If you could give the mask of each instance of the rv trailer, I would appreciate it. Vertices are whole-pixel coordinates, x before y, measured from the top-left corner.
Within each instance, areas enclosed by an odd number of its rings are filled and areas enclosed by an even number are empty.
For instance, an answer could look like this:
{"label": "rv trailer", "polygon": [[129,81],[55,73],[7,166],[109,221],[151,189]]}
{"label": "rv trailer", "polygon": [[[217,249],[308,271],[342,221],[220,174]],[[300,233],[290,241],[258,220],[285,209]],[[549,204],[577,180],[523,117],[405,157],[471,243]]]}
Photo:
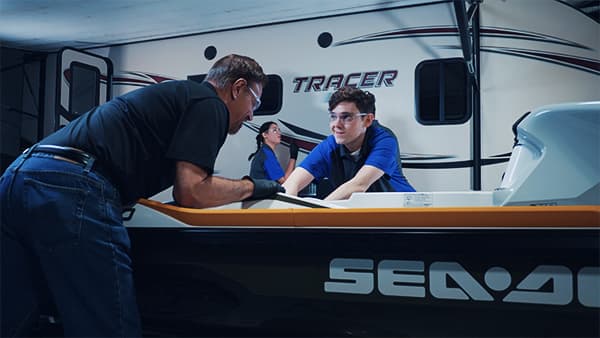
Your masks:
{"label": "rv trailer", "polygon": [[[462,1],[409,1],[404,5],[359,13],[264,25],[175,38],[90,49],[82,53],[68,48],[58,54],[56,128],[78,116],[78,104],[85,106],[84,97],[99,97],[100,102],[143,86],[172,79],[188,79],[201,80],[216,59],[230,53],[249,55],[261,63],[271,80],[263,96],[263,104],[250,122],[234,137],[229,138],[220,153],[215,170],[224,177],[242,177],[248,173],[250,163],[242,160],[255,150],[254,139],[259,125],[272,119],[281,125],[283,145],[277,151],[280,161],[287,162],[287,144],[294,141],[301,149],[298,161],[329,133],[326,117],[328,96],[341,85],[353,85],[372,92],[376,98],[376,118],[395,133],[399,142],[404,173],[417,191],[442,191],[489,190],[498,186],[513,146],[511,125],[528,111],[547,104],[598,100],[600,96],[600,45],[598,22],[560,1],[474,0],[467,9]],[[83,72],[82,79],[89,69],[97,69],[99,85],[86,88],[98,88],[99,95],[85,94],[84,83],[79,86],[70,82],[75,71]],[[71,91],[78,93],[78,99],[70,96]],[[167,192],[162,200],[171,199]]]}

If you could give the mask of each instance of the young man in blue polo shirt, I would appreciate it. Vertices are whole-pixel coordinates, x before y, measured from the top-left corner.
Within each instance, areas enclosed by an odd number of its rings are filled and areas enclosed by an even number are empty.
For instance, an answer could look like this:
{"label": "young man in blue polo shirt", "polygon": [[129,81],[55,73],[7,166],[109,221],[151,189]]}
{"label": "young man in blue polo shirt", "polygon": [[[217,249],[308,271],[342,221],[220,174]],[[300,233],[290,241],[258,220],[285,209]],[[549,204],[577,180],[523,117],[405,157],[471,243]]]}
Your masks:
{"label": "young man in blue polo shirt", "polygon": [[355,192],[411,192],[415,191],[402,173],[398,142],[392,131],[378,123],[375,119],[375,98],[371,93],[352,87],[344,87],[337,90],[331,97],[329,101],[329,118],[332,134],[313,149],[300,165],[283,184],[288,194],[296,195],[314,179],[319,180],[327,177],[334,190],[324,199],[329,200],[347,199]]}

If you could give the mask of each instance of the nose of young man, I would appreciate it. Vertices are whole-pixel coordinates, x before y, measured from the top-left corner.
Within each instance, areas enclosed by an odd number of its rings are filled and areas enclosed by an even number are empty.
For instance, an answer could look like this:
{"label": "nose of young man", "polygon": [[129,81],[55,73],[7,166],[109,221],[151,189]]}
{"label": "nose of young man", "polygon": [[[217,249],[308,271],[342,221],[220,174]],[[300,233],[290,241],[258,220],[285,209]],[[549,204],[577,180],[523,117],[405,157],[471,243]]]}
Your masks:
{"label": "nose of young man", "polygon": [[343,122],[342,122],[340,118],[338,118],[333,122],[331,122],[331,129],[334,133],[339,132],[344,132],[345,130],[345,126]]}
{"label": "nose of young man", "polygon": [[332,127],[332,132],[334,137],[336,141],[336,143],[341,144],[344,142],[345,138],[345,130],[342,128],[335,125],[333,126]]}

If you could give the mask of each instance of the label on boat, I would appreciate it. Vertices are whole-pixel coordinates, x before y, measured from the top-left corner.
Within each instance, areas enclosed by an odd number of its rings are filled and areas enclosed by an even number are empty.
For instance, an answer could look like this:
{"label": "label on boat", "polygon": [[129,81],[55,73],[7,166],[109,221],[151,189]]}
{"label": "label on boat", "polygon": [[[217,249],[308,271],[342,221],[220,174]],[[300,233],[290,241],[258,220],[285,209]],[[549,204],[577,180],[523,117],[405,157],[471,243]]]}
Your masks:
{"label": "label on boat", "polygon": [[417,193],[415,194],[409,194],[405,195],[404,206],[407,207],[429,207],[433,205],[433,194],[429,193]]}

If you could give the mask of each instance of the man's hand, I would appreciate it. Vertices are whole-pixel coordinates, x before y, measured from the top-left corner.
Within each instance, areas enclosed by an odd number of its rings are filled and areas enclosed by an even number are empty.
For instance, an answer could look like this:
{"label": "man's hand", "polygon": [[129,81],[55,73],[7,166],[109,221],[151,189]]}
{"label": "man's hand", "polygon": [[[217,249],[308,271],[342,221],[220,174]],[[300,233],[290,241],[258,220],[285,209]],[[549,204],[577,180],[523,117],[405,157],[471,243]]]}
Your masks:
{"label": "man's hand", "polygon": [[289,148],[290,155],[290,159],[297,159],[298,155],[298,150],[299,150],[298,146],[294,143],[290,143]]}
{"label": "man's hand", "polygon": [[247,200],[265,199],[274,195],[279,192],[285,192],[285,189],[278,183],[276,181],[263,179],[253,179],[246,175],[243,179],[250,180],[254,185],[253,192],[251,196]]}

